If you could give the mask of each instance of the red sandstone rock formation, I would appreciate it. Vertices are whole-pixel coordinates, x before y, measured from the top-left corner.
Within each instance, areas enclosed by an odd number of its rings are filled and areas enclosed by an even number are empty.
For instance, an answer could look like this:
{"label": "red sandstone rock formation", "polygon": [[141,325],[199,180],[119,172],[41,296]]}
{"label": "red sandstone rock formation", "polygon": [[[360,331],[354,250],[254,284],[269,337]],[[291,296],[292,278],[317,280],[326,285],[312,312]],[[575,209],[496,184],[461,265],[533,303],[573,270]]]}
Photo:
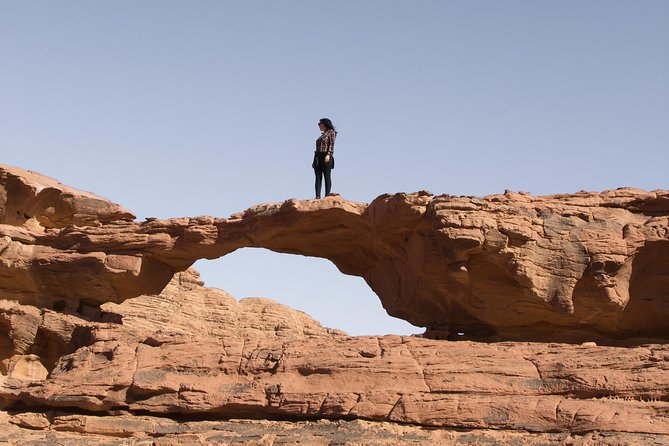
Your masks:
{"label": "red sandstone rock formation", "polygon": [[0,165],[0,224],[15,225],[21,225],[32,219],[36,219],[40,225],[46,228],[61,228],[67,225],[88,226],[97,226],[115,221],[130,221],[135,219],[134,215],[122,207],[94,194],[71,188],[53,179],[37,173],[13,167]]}
{"label": "red sandstone rock formation", "polygon": [[584,446],[622,445],[666,446],[665,436],[656,434],[596,432],[584,434],[572,434],[568,432],[544,433],[530,433],[522,431],[478,430],[445,430],[387,422],[370,422],[362,420],[328,420],[287,422],[262,420],[198,421],[174,420],[170,418],[121,414],[112,417],[75,414],[54,411],[46,414],[22,413],[7,415],[0,411],[0,444],[33,445],[52,444],[76,446],[107,445],[178,446],[195,444],[245,446],[280,446],[297,445],[320,446],[403,446],[446,445],[469,446],[497,445]]}
{"label": "red sandstone rock formation", "polygon": [[[505,338],[600,339],[611,341],[638,336],[668,337],[668,193],[627,190],[536,198],[520,194],[478,198],[434,197],[427,193],[382,196],[368,206],[334,197],[323,200],[260,205],[224,220],[205,217],[134,223],[130,214],[101,198],[69,189],[48,178],[0,167],[3,219],[0,228],[0,404],[0,440],[17,445],[29,440],[80,444],[76,433],[94,434],[83,442],[103,442],[105,437],[163,437],[155,443],[226,441],[216,430],[231,429],[235,437],[270,445],[296,425],[258,422],[251,428],[218,420],[229,418],[305,419],[299,430],[316,444],[329,444],[318,435],[389,430],[368,444],[402,444],[411,435],[416,441],[473,444],[491,440],[547,444],[663,444],[669,436],[669,349],[663,343],[628,347],[507,342],[496,343],[456,342],[396,336],[354,338],[322,326],[306,315],[265,299],[235,300],[223,291],[204,288],[196,273],[187,269],[197,258],[214,258],[247,246],[329,258],[345,273],[363,276],[380,297],[389,312],[425,326],[434,337],[456,330]],[[374,428],[348,421],[318,430],[306,420],[374,420]],[[398,423],[433,427],[429,432],[407,426],[403,432]],[[478,430],[466,438],[452,428]],[[46,185],[56,190],[37,200]],[[265,429],[273,439],[249,433]],[[69,203],[65,212],[51,201]],[[358,444],[341,437],[341,444]],[[532,433],[518,439],[517,431]]]}
{"label": "red sandstone rock formation", "polygon": [[[1,288],[5,296],[25,304],[74,310],[147,294],[158,294],[176,272],[185,270],[198,259],[220,257],[242,247],[262,247],[276,251],[328,258],[344,273],[363,277],[378,295],[389,314],[427,328],[427,336],[440,338],[459,332],[478,338],[530,340],[616,340],[630,338],[669,338],[669,281],[669,191],[620,190],[541,197],[512,193],[484,198],[437,196],[428,193],[384,195],[369,205],[349,202],[338,197],[260,205],[228,218],[196,217],[137,223],[125,219],[98,226],[69,226],[58,230],[35,225],[0,225]],[[106,219],[93,206],[79,219],[98,223]],[[14,199],[17,213],[25,213]]]}
{"label": "red sandstone rock formation", "polygon": [[[452,342],[399,336],[353,337],[324,328],[305,315],[263,299],[237,303],[223,292],[202,287],[194,272],[179,273],[160,296],[142,296],[119,305],[104,305],[108,320],[123,316],[121,323],[93,322],[55,312],[7,302],[0,311],[14,345],[0,379],[0,400],[5,408],[42,419],[42,429],[51,429],[54,420],[40,418],[39,413],[85,411],[93,418],[111,414],[150,414],[179,419],[198,414],[213,420],[239,417],[300,420],[319,419],[360,419],[448,428],[525,430],[536,433],[558,431],[669,434],[669,346],[647,345],[631,348],[557,344]],[[40,408],[36,416],[30,408]]]}

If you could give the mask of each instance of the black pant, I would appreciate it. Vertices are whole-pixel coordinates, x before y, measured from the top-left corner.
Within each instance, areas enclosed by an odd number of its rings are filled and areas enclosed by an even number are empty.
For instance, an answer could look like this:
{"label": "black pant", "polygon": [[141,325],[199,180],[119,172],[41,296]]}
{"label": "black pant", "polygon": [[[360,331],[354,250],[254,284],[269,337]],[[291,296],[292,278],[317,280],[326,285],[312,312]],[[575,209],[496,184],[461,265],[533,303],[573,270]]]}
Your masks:
{"label": "black pant", "polygon": [[326,153],[324,152],[322,153],[317,153],[316,155],[318,162],[317,166],[314,168],[315,176],[315,186],[316,198],[320,198],[321,194],[322,178],[325,177],[325,196],[329,195],[331,191],[331,180],[332,160],[332,156],[327,164],[325,160]]}

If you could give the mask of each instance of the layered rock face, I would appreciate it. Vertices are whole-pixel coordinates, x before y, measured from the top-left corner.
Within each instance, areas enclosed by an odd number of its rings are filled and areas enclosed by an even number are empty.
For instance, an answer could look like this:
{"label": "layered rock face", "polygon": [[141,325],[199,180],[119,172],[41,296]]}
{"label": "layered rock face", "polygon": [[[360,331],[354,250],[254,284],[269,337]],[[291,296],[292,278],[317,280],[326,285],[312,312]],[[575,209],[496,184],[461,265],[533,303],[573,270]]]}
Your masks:
{"label": "layered rock face", "polygon": [[[261,205],[226,219],[206,217],[134,222],[130,213],[104,199],[62,186],[57,181],[15,168],[0,171],[4,186],[0,232],[0,391],[0,443],[56,442],[70,444],[175,444],[183,443],[282,444],[305,440],[313,444],[482,444],[501,441],[522,444],[666,444],[669,433],[669,347],[661,342],[640,344],[638,337],[666,338],[669,301],[668,223],[669,193],[624,189],[597,194],[543,197],[509,193],[485,198],[435,197],[427,193],[381,196],[369,206],[332,197],[324,200]],[[236,300],[223,291],[205,288],[191,265],[196,259],[218,257],[247,246],[328,258],[343,272],[364,277],[391,313],[428,328],[428,336],[446,337],[459,330],[470,336],[513,339],[596,340],[633,345],[628,347],[548,343],[451,341],[399,336],[350,337],[341,331],[325,328],[308,316],[267,299]],[[38,199],[47,186],[57,191]],[[277,421],[225,421],[239,418]]]}
{"label": "layered rock face", "polygon": [[[263,298],[236,301],[222,291],[204,288],[193,271],[177,274],[162,294],[103,305],[102,318],[119,322],[95,322],[49,310],[5,302],[0,311],[14,348],[12,356],[3,361],[0,396],[11,424],[45,431],[99,433],[120,437],[142,437],[153,428],[157,437],[175,433],[166,421],[135,416],[156,416],[178,420],[225,420],[231,418],[365,420],[442,428],[481,429],[480,436],[490,429],[540,433],[566,431],[576,434],[607,430],[616,440],[637,445],[635,434],[649,434],[654,441],[669,434],[669,346],[650,344],[632,348],[564,344],[455,342],[396,336],[372,337],[350,337],[341,332],[324,328],[306,315]],[[538,444],[550,444],[547,437],[537,436]]]}

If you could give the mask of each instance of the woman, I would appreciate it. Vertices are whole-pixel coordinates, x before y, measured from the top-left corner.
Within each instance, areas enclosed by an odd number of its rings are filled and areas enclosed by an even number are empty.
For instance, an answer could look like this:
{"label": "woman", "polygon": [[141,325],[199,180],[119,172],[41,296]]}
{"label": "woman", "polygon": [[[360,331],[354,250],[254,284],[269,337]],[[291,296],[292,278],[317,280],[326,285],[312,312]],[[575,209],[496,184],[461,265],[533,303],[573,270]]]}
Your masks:
{"label": "woman", "polygon": [[330,119],[326,118],[321,118],[318,123],[319,128],[322,133],[320,137],[316,140],[316,149],[312,166],[314,169],[316,178],[315,183],[316,199],[321,198],[321,188],[323,176],[325,178],[325,196],[329,196],[331,192],[331,171],[334,167],[334,160],[333,155],[334,149],[334,145],[337,133]]}

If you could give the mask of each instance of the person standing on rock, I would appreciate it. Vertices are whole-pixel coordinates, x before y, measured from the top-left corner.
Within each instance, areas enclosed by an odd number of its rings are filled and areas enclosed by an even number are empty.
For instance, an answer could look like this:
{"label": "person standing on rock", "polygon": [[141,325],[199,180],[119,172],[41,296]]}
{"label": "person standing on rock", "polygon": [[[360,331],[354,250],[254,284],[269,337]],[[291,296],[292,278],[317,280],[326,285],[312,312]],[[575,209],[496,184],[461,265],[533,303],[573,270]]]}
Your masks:
{"label": "person standing on rock", "polygon": [[333,156],[335,139],[336,139],[337,133],[330,119],[326,118],[321,118],[318,123],[319,128],[322,133],[320,137],[316,140],[316,148],[312,165],[315,173],[315,185],[316,199],[321,198],[321,189],[323,176],[325,178],[325,196],[331,195],[331,171],[334,167],[334,160]]}

